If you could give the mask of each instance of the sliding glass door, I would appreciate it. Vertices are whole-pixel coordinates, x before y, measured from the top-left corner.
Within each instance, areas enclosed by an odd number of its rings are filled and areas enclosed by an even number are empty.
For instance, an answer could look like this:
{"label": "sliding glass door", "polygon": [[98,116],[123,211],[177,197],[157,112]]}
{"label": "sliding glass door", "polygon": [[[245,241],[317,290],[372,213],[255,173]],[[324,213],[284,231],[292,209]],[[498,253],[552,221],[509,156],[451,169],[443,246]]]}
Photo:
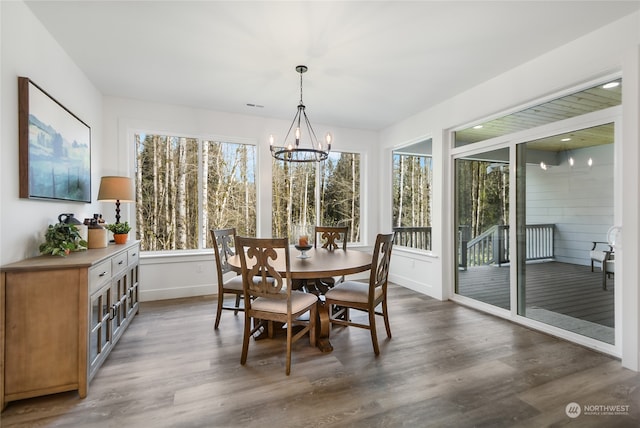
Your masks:
{"label": "sliding glass door", "polygon": [[517,250],[518,314],[559,328],[593,338],[606,343],[614,344],[614,301],[615,279],[614,270],[615,254],[613,246],[608,243],[608,231],[614,224],[614,123],[576,130],[519,144],[517,148]]}
{"label": "sliding glass door", "polygon": [[617,79],[502,117],[455,132],[453,148],[455,203],[455,272],[454,299],[484,310],[520,321],[563,336],[575,335],[577,341],[591,345],[593,340],[615,346],[616,281],[615,272],[620,250],[611,241],[620,197],[615,198],[616,180],[621,174],[616,168],[615,130],[620,126],[621,81]]}
{"label": "sliding glass door", "polygon": [[456,293],[503,309],[510,309],[509,268],[510,264],[509,249],[509,148],[504,148],[455,159],[456,190],[457,252],[458,266],[456,280]]}

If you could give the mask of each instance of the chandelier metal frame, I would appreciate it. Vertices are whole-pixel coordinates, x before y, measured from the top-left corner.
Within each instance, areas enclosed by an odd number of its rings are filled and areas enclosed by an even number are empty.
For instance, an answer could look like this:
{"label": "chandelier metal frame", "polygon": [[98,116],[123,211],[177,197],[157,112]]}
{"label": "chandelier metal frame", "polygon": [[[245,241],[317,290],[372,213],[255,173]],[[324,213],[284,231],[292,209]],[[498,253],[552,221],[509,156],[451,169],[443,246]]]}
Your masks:
{"label": "chandelier metal frame", "polygon": [[[308,67],[304,65],[298,65],[295,69],[300,75],[300,99],[295,116],[285,137],[284,141],[285,147],[280,147],[274,146],[274,136],[270,135],[269,140],[271,153],[274,158],[279,160],[291,162],[319,162],[327,159],[331,149],[332,135],[328,132],[325,137],[325,149],[318,139],[306,113],[306,108],[303,102],[303,73],[308,72]],[[302,118],[307,129],[307,133],[311,144],[311,148],[300,147],[300,143],[302,135]],[[289,142],[289,137],[295,125],[295,143]]]}

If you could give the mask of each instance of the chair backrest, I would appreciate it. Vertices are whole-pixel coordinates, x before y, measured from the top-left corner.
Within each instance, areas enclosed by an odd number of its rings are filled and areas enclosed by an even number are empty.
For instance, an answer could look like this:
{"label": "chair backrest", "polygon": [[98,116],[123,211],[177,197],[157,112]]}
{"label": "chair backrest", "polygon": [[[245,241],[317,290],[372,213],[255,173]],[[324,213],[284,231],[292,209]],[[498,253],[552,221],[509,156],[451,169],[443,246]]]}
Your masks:
{"label": "chair backrest", "polygon": [[214,251],[219,282],[223,280],[223,275],[231,271],[231,267],[228,262],[228,258],[236,255],[233,249],[236,232],[235,228],[228,228],[226,229],[211,230],[211,235],[214,242]]}
{"label": "chair backrest", "polygon": [[[255,297],[263,297],[283,299],[287,299],[291,293],[290,262],[288,238],[257,238],[236,236],[236,250],[240,258],[245,294]],[[274,265],[277,260],[282,267],[282,260],[278,258],[284,258],[286,269],[284,276]]]}
{"label": "chair backrest", "polygon": [[370,287],[370,299],[375,293],[372,292],[376,289],[374,288],[382,287],[386,288],[388,279],[390,260],[393,245],[394,233],[389,234],[378,234],[375,243],[370,274],[370,279],[369,283]]}
{"label": "chair backrest", "polygon": [[317,247],[319,242],[322,243],[321,247],[330,250],[338,249],[340,241],[343,251],[347,249],[348,232],[349,230],[348,226],[341,227],[335,226],[315,226],[315,234],[314,247]]}

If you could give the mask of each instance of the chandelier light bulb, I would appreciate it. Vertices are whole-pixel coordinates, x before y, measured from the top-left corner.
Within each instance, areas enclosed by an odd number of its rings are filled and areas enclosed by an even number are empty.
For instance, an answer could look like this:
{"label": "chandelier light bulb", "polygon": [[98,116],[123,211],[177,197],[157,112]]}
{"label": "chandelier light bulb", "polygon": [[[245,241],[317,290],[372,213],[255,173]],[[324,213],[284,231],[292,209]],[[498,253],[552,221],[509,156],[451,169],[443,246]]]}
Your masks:
{"label": "chandelier light bulb", "polygon": [[269,139],[270,146],[273,146],[275,139],[273,134],[270,134]]}
{"label": "chandelier light bulb", "polygon": [[327,145],[327,149],[330,150],[331,148],[332,138],[332,134],[329,132],[327,132],[325,136],[325,140]]}

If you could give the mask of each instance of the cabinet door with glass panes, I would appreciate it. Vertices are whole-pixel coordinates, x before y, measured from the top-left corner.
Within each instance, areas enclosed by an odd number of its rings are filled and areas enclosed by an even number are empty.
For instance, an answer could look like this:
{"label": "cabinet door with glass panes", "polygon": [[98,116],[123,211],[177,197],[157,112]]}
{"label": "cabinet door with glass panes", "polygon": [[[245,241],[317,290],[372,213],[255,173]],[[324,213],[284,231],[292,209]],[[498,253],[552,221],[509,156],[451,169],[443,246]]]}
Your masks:
{"label": "cabinet door with glass panes", "polygon": [[111,283],[107,283],[98,291],[91,296],[90,303],[90,310],[89,349],[88,357],[89,359],[89,380],[93,377],[97,369],[108,354],[112,345],[111,318],[113,310],[112,293]]}

